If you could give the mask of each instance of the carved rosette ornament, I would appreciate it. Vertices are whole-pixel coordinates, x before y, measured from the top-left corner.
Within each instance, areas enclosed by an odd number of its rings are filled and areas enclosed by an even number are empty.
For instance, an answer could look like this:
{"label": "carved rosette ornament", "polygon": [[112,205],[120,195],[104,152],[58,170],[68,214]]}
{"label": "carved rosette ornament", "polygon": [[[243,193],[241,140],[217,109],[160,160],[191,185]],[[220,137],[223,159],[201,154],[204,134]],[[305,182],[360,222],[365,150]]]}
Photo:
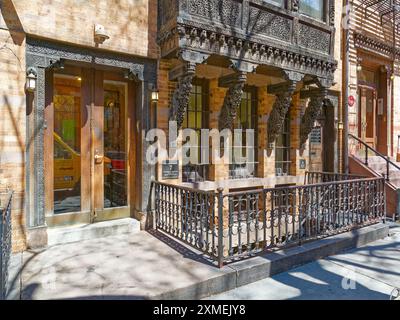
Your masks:
{"label": "carved rosette ornament", "polygon": [[247,74],[244,72],[238,72],[232,75],[229,75],[220,79],[219,84],[222,87],[228,87],[228,90],[225,96],[224,103],[221,110],[219,117],[219,130],[228,129],[233,129],[234,120],[236,120],[237,110],[240,105],[243,93],[243,91],[247,78]]}
{"label": "carved rosette ornament", "polygon": [[183,123],[186,111],[189,105],[190,94],[193,86],[192,82],[195,76],[195,63],[187,63],[183,68],[182,73],[178,77],[178,84],[174,92],[172,99],[172,104],[170,110],[169,121],[177,121],[177,128],[180,129]]}
{"label": "carved rosette ornament", "polygon": [[283,128],[285,117],[290,107],[292,100],[292,96],[296,88],[295,82],[291,82],[287,84],[280,85],[269,86],[268,91],[276,94],[276,99],[271,112],[269,116],[267,124],[268,144],[270,149],[275,142],[277,137],[281,132]]}
{"label": "carved rosette ornament", "polygon": [[323,103],[327,96],[327,89],[321,89],[310,97],[310,101],[306,110],[302,118],[300,128],[300,147],[303,147],[307,140],[309,135],[314,127],[314,123],[320,116],[322,109]]}

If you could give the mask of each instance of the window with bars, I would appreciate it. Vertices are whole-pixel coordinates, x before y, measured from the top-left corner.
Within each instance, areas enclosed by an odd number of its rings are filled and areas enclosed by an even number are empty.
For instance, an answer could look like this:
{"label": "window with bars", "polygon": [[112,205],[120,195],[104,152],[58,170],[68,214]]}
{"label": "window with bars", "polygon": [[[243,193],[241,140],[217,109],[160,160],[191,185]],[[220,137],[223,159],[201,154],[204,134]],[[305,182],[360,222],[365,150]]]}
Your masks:
{"label": "window with bars", "polygon": [[[208,164],[201,164],[201,129],[207,129],[209,120],[208,115],[208,106],[209,84],[207,80],[195,79],[193,83],[193,87],[190,96],[189,105],[182,125],[183,129],[188,128],[195,130],[197,135],[197,141],[198,163],[190,163],[183,166],[183,171],[182,178],[183,182],[196,182],[205,181],[208,176]],[[183,150],[187,156],[190,156],[190,149],[184,149]]]}
{"label": "window with bars", "polygon": [[[243,93],[240,106],[237,112],[237,116],[234,123],[234,129],[242,129],[242,143],[240,149],[242,157],[246,157],[248,152],[254,151],[254,158],[253,163],[245,162],[247,163],[234,163],[235,159],[234,155],[235,145],[235,141],[233,141],[232,155],[231,159],[232,159],[229,169],[229,174],[230,178],[235,179],[254,177],[256,175],[257,157],[257,93],[256,88],[248,87]],[[254,129],[254,145],[246,141],[246,129]],[[252,167],[248,165],[252,163]]]}
{"label": "window with bars", "polygon": [[285,117],[281,134],[277,137],[275,145],[275,160],[276,176],[285,176],[290,175],[290,167],[291,163],[290,158],[290,114],[289,116],[290,111],[289,110]]}

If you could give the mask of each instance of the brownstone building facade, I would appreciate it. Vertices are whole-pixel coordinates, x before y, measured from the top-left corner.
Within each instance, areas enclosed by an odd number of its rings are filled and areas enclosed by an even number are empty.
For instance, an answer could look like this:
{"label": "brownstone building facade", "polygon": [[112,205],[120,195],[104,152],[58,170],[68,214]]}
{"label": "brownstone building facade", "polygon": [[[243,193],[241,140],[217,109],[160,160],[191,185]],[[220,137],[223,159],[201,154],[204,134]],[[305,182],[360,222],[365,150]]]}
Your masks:
{"label": "brownstone building facade", "polygon": [[[350,137],[350,171],[370,175],[384,175],[387,180],[387,215],[398,215],[400,211],[398,191],[400,186],[400,169],[399,165],[400,157],[399,115],[400,106],[399,91],[400,93],[399,69],[400,53],[399,49],[400,1],[375,1],[361,0],[352,2],[349,29],[350,33],[349,52],[349,68],[348,87],[350,100],[348,121]],[[366,157],[365,148],[359,141],[366,143],[370,148]],[[392,161],[388,163],[382,159],[386,157]]]}
{"label": "brownstone building facade", "polygon": [[[151,180],[203,190],[240,191],[254,189],[303,185],[308,171],[343,172],[343,140],[344,106],[342,93],[343,67],[342,3],[331,0],[288,1],[284,0],[189,0],[23,1],[3,0],[1,4],[0,25],[0,107],[4,110],[0,121],[0,189],[14,189],[13,218],[13,245],[15,250],[46,245],[49,228],[130,217],[139,220],[143,229],[150,223],[147,218],[152,207]],[[202,129],[252,129],[255,133],[254,171],[244,170],[243,165],[222,160],[208,164],[185,164],[178,158],[173,171],[166,170],[169,159],[161,159],[157,165],[149,164],[145,157],[151,141],[147,141],[146,134],[153,127],[168,132],[170,119],[176,121],[180,129],[190,128],[200,133]],[[382,149],[393,152],[396,127],[396,107],[392,104],[390,144],[379,139]],[[352,46],[352,64],[356,61],[356,48]],[[393,102],[398,90],[391,89]],[[350,112],[350,125],[356,113]],[[158,93],[158,99],[152,100],[153,93]],[[390,128],[382,122],[381,128]]]}

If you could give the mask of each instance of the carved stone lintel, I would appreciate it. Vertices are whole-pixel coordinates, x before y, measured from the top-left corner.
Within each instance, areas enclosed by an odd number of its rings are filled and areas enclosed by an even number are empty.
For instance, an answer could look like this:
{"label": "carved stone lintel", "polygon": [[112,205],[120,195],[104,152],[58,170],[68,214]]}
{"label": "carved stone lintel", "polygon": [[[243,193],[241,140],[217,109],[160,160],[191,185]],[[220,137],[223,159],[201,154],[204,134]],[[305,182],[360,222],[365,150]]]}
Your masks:
{"label": "carved stone lintel", "polygon": [[310,101],[306,110],[301,120],[300,131],[300,147],[303,147],[307,140],[310,133],[314,127],[314,123],[320,116],[323,104],[327,96],[327,88],[322,88],[318,90],[314,90],[313,94],[310,97]]}
{"label": "carved stone lintel", "polygon": [[291,81],[284,84],[272,85],[268,87],[268,92],[276,94],[276,99],[269,117],[267,123],[268,145],[270,147],[273,145],[277,137],[281,133],[285,117],[290,107],[292,100],[292,96],[296,88],[296,82]]}
{"label": "carved stone lintel", "polygon": [[241,102],[244,86],[246,82],[247,78],[247,74],[244,72],[238,72],[224,77],[219,80],[219,85],[221,86],[228,87],[228,91],[227,91],[221,111],[219,117],[219,130],[228,129],[233,129],[233,124],[236,117],[237,110]]}
{"label": "carved stone lintel", "polygon": [[186,62],[179,67],[179,73],[175,70],[178,81],[178,84],[174,92],[172,100],[172,104],[170,110],[169,121],[176,121],[178,129],[182,127],[183,122],[186,111],[188,107],[189,103],[190,94],[192,89],[192,82],[195,76],[195,71],[196,65],[190,62]]}

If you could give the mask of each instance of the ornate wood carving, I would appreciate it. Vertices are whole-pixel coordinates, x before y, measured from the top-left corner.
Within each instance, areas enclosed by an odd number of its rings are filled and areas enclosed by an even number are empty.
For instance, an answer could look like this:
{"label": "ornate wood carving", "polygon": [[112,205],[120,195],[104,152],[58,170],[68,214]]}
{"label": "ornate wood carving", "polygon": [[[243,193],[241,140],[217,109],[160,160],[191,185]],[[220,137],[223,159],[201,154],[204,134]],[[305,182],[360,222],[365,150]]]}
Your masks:
{"label": "ornate wood carving", "polygon": [[236,117],[237,110],[241,102],[244,86],[248,75],[244,72],[237,72],[237,73],[224,77],[220,79],[219,84],[222,87],[229,87],[225,97],[223,106],[220,113],[219,118],[219,130],[228,129],[233,129],[233,123]]}
{"label": "ornate wood carving", "polygon": [[192,82],[195,76],[195,72],[196,64],[190,62],[186,62],[180,67],[181,72],[176,76],[178,80],[178,84],[174,92],[172,100],[172,104],[170,108],[170,113],[169,117],[170,121],[176,121],[178,129],[182,127],[183,122],[186,111],[188,107],[189,103],[190,94],[192,89]]}
{"label": "ornate wood carving", "polygon": [[[177,52],[182,49],[200,52],[204,54],[224,56],[232,60],[260,65],[266,65],[323,78],[332,78],[337,66],[332,50],[334,35],[330,22],[312,22],[293,12],[298,10],[299,1],[292,1],[291,6],[292,11],[283,9],[274,10],[272,7],[257,0],[242,1],[230,0],[219,1],[215,0],[201,0],[197,1],[185,0],[179,0],[179,12],[176,12],[176,19],[167,9],[168,0],[164,0],[159,3],[168,14],[169,21],[159,27],[158,39],[163,57],[176,57]],[[332,6],[329,6],[329,18],[333,17]]]}
{"label": "ornate wood carving", "polygon": [[[389,43],[385,43],[379,40],[357,32],[354,32],[354,39],[355,47],[358,48],[372,52],[379,55],[382,55],[388,58],[392,58],[393,52],[393,45]],[[396,56],[399,60],[400,58],[400,49],[396,48]]]}
{"label": "ornate wood carving", "polygon": [[290,107],[292,100],[292,96],[296,88],[296,82],[289,82],[284,84],[274,85],[268,87],[268,93],[276,93],[276,99],[271,112],[268,119],[267,126],[268,142],[268,146],[270,149],[275,142],[277,136],[281,133],[285,117]]}
{"label": "ornate wood carving", "polygon": [[291,0],[292,7],[292,11],[297,12],[298,12],[299,8],[299,0]]}
{"label": "ornate wood carving", "polygon": [[320,116],[323,104],[327,96],[327,88],[322,88],[318,90],[313,90],[312,94],[310,94],[310,100],[305,112],[301,120],[300,129],[300,147],[303,147],[307,140],[309,135],[313,128],[315,122],[318,118]]}

